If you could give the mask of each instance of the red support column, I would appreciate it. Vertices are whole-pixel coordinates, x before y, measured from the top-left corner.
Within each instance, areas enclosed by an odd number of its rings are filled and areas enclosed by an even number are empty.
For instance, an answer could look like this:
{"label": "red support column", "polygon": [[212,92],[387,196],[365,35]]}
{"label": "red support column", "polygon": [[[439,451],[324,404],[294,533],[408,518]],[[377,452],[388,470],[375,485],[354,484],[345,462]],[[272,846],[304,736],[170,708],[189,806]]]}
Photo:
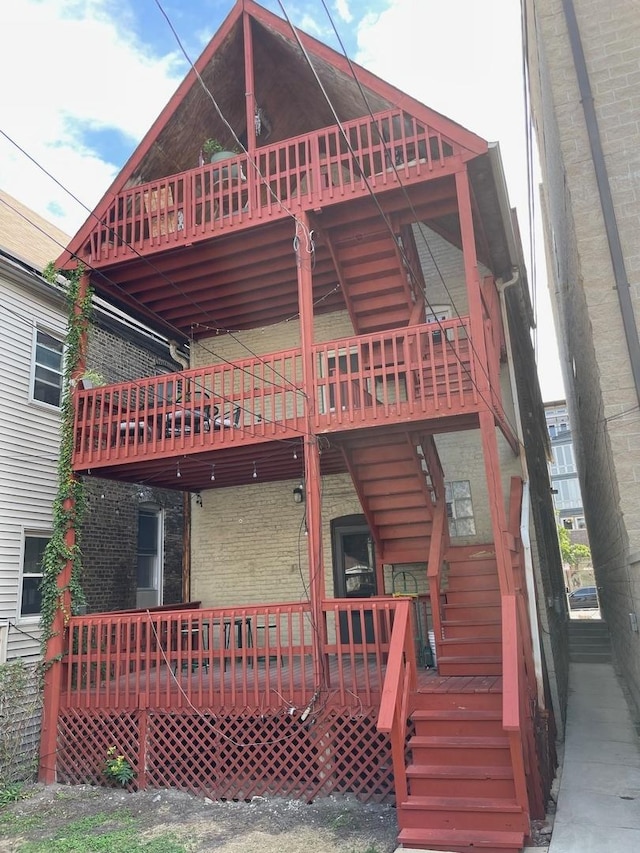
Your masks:
{"label": "red support column", "polygon": [[251,18],[245,10],[243,17],[244,59],[245,81],[246,115],[247,139],[247,149],[252,158],[255,154],[256,144],[255,122],[256,104],[254,90],[253,47],[251,27]]}
{"label": "red support column", "polygon": [[495,416],[492,405],[492,394],[490,386],[488,360],[485,336],[484,315],[481,293],[481,281],[478,269],[468,174],[466,170],[456,173],[456,185],[471,330],[471,341],[478,368],[476,372],[476,384],[485,408],[480,414],[480,427],[490,509],[501,593],[505,594],[513,590],[512,566],[505,538],[507,527],[503,490],[500,475],[500,464],[496,435]]}
{"label": "red support column", "polygon": [[325,578],[322,545],[320,452],[317,438],[312,431],[315,397],[314,393],[313,334],[312,254],[308,252],[309,217],[302,211],[297,217],[296,230],[297,242],[296,255],[302,360],[303,385],[306,394],[305,403],[305,418],[307,435],[305,439],[305,493],[308,555],[309,563],[311,606],[314,625],[314,660],[316,687],[321,683],[323,670],[322,659],[324,651],[325,629],[322,603],[325,597]]}
{"label": "red support column", "polygon": [[[71,596],[69,588],[73,564],[69,558],[57,577],[59,597],[45,653],[45,670],[40,749],[39,780],[47,785],[56,782],[57,725],[61,699],[63,671],[62,660],[65,651],[66,629],[71,612]],[[85,325],[81,332],[80,347],[77,362],[72,368],[72,386],[67,392],[74,395],[75,383],[85,370],[86,358],[87,329]],[[89,274],[84,272],[80,281],[77,301],[74,307],[76,317],[81,316],[83,303],[89,288]],[[64,535],[65,545],[70,552],[74,549],[77,539],[76,527],[69,526]],[[68,499],[64,502],[63,509],[67,512],[73,508],[72,500]]]}

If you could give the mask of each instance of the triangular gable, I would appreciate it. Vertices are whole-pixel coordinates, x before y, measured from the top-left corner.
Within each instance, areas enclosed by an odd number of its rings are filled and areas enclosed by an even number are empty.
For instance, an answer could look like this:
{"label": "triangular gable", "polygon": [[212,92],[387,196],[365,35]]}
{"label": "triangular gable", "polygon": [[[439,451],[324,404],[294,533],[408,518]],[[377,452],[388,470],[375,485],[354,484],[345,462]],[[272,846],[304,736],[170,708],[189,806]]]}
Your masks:
{"label": "triangular gable", "polygon": [[[138,184],[137,175],[145,158],[193,88],[200,85],[197,75],[204,75],[227,41],[242,23],[243,13],[291,46],[295,53],[300,54],[296,37],[291,31],[288,23],[252,0],[238,0],[205,49],[185,78],[117,176],[94,210],[69,244],[68,250],[59,258],[59,265],[74,266],[73,256],[82,254],[81,249],[95,229],[96,221],[105,219],[113,198],[131,183]],[[428,107],[360,66],[348,62],[346,58],[333,49],[301,31],[295,30],[300,42],[313,60],[332,68],[347,81],[353,81],[354,71],[362,87],[390,106],[401,109],[421,123],[425,124],[453,144],[465,161],[487,151],[487,142],[460,125]],[[244,75],[244,56],[238,73]]]}

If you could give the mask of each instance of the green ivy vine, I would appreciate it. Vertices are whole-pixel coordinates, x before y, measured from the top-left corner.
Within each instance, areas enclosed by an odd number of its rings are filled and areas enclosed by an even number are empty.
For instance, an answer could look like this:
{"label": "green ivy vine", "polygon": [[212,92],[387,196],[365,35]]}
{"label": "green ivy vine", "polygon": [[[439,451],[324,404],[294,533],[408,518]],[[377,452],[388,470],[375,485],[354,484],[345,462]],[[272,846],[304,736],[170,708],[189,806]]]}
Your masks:
{"label": "green ivy vine", "polygon": [[[91,318],[92,304],[92,292],[91,288],[80,298],[80,282],[85,270],[81,265],[74,270],[65,272],[68,315],[61,407],[60,446],[57,493],[53,505],[53,532],[45,550],[42,564],[43,574],[41,585],[41,645],[45,667],[54,661],[46,658],[48,640],[54,635],[53,628],[57,612],[62,610],[65,627],[74,612],[87,603],[81,585],[82,561],[76,533],[81,530],[85,507],[84,487],[82,481],[74,475],[72,465],[74,442],[73,376],[81,356],[83,335]],[[54,284],[58,279],[58,272],[51,262],[44,271],[45,278]],[[66,566],[71,561],[71,574],[68,584],[59,587],[59,576]],[[65,540],[67,532],[72,529],[76,531],[75,544],[70,547]],[[70,594],[71,609],[65,605],[66,592]]]}

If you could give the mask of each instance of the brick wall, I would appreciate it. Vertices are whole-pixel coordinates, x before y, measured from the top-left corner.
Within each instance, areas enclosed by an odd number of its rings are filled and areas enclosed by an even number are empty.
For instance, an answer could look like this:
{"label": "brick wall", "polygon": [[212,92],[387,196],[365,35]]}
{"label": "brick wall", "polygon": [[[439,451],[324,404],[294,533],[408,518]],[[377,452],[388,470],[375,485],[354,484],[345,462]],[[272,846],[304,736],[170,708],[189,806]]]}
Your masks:
{"label": "brick wall", "polygon": [[[640,551],[640,442],[638,438],[637,398],[634,390],[615,282],[578,84],[560,0],[528,0],[532,97],[543,172],[548,268],[559,329],[563,367],[586,518],[603,613],[610,627],[616,656],[636,703],[640,706],[640,640],[632,630],[629,615],[640,609],[640,578],[633,554]],[[640,104],[640,17],[635,0],[613,0],[605,5],[594,0],[575,0],[575,8],[588,70],[603,151],[636,319],[640,324],[640,154],[638,116]]]}
{"label": "brick wall", "polygon": [[[84,575],[83,584],[90,612],[134,608],[136,604],[136,568],[138,511],[142,503],[153,505],[161,510],[164,528],[163,603],[179,603],[182,599],[183,525],[183,494],[177,491],[149,488],[144,485],[114,482],[92,476],[84,478],[87,507],[84,525],[80,540],[83,557]],[[125,336],[121,328],[98,317],[90,330],[86,365],[101,374],[109,382],[117,382],[154,375],[160,367],[176,370],[165,346],[134,335]]]}

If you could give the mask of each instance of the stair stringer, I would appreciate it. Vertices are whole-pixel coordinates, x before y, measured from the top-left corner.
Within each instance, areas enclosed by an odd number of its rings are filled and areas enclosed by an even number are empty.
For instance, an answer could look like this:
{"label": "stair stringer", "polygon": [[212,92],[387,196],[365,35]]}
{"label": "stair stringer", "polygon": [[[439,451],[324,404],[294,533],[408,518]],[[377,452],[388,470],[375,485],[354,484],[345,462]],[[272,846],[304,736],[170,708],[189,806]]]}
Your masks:
{"label": "stair stringer", "polygon": [[429,464],[434,465],[433,452],[430,448],[425,452],[415,433],[403,432],[380,433],[376,431],[375,436],[358,436],[342,439],[341,444],[343,455],[375,543],[378,563],[400,564],[421,562],[426,563],[429,555],[436,497],[433,484],[438,480],[438,474],[432,475]]}
{"label": "stair stringer", "polygon": [[410,285],[409,278],[413,272],[404,259],[405,254],[398,242],[400,237],[393,225],[386,229],[378,220],[370,226],[376,229],[363,237],[362,226],[351,232],[342,225],[338,237],[332,232],[325,233],[326,244],[332,257],[336,272],[355,333],[359,335],[408,325],[416,315],[417,291]]}

